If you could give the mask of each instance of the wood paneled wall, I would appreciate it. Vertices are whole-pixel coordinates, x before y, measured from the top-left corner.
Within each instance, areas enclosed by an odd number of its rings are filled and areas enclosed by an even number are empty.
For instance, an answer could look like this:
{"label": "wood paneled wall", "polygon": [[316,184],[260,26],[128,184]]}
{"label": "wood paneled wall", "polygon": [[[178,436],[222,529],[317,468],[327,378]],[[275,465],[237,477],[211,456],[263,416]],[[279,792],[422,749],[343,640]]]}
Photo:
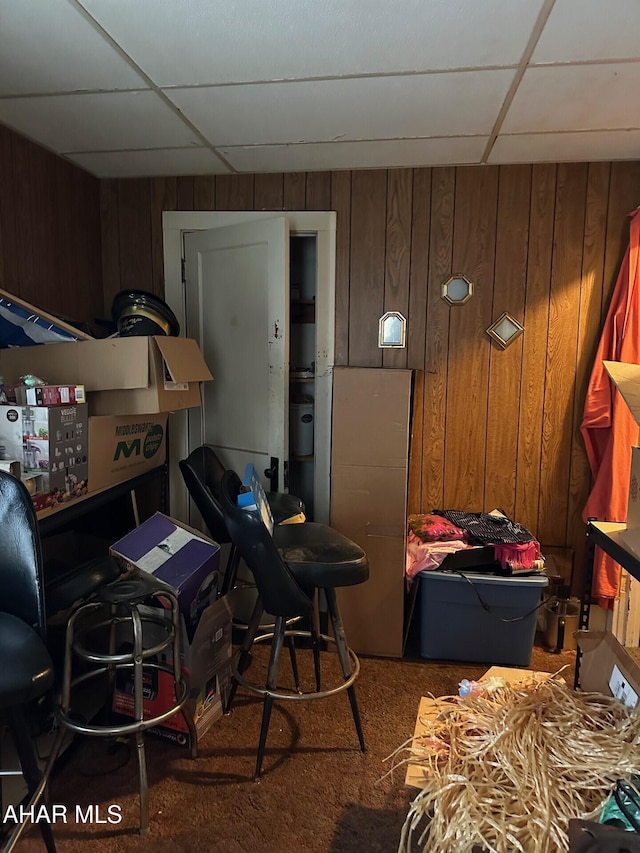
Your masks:
{"label": "wood paneled wall", "polygon": [[[581,514],[590,486],[590,475],[579,430],[585,391],[602,324],[628,237],[628,213],[640,203],[640,163],[606,163],[389,170],[102,181],[103,263],[106,309],[116,291],[128,285],[163,291],[161,211],[165,209],[337,210],[336,365],[418,368],[413,423],[413,448],[409,489],[411,512],[446,507],[479,511],[500,507],[530,529],[547,548],[575,550],[574,586],[578,589],[584,533]],[[398,310],[408,317],[408,347],[402,351],[377,348],[377,322],[384,310]],[[486,328],[505,310],[523,323],[526,332],[504,351],[486,335]],[[474,297],[463,306],[450,306],[441,299],[441,283],[452,273],[463,273],[475,283]]]}
{"label": "wood paneled wall", "polygon": [[[591,483],[579,429],[586,386],[603,321],[628,236],[628,215],[640,202],[640,162],[415,169],[101,181],[105,311],[116,291],[132,285],[163,293],[161,210],[334,210],[338,213],[336,288],[336,365],[417,368],[409,506],[412,512],[446,507],[478,511],[499,507],[531,530],[548,549],[574,549],[579,576],[584,536],[581,514]],[[380,350],[377,345],[378,318],[386,310],[398,310],[408,318],[408,344],[405,350]],[[505,310],[523,323],[526,332],[504,351],[487,336],[486,328]],[[441,284],[451,273],[463,273],[475,283],[474,297],[463,306],[450,306],[441,299]]]}
{"label": "wood paneled wall", "polygon": [[103,296],[101,258],[100,189],[98,180],[79,168],[4,127],[0,126],[0,288],[20,297],[45,311],[92,326],[94,318],[103,316]]}
{"label": "wood paneled wall", "polygon": [[[109,315],[113,294],[129,285],[163,293],[162,210],[336,210],[338,215],[336,271],[336,365],[417,368],[409,501],[411,512],[445,506],[485,511],[498,506],[532,530],[546,547],[575,549],[578,576],[585,537],[581,514],[591,482],[579,429],[585,391],[597,343],[628,236],[628,215],[640,202],[640,162],[385,170],[256,175],[179,177],[100,181],[6,128],[0,127],[0,287],[58,315],[86,323]],[[399,310],[408,317],[408,342],[405,350],[380,350],[377,346],[377,320],[384,310]],[[526,332],[504,352],[489,339],[485,329],[505,309],[523,323]],[[450,306],[441,299],[441,283],[452,273],[463,273],[475,283],[474,297],[463,306]]]}

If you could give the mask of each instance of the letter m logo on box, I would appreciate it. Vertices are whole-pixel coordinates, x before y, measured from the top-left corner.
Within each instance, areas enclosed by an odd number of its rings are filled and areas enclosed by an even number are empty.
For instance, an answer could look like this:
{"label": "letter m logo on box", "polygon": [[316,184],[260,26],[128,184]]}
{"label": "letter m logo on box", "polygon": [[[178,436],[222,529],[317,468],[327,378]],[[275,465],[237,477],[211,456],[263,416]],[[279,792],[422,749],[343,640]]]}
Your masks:
{"label": "letter m logo on box", "polygon": [[114,456],[114,461],[118,461],[121,457],[128,458],[134,455],[138,456],[141,452],[141,446],[140,439],[138,438],[131,441],[121,441],[117,443]]}

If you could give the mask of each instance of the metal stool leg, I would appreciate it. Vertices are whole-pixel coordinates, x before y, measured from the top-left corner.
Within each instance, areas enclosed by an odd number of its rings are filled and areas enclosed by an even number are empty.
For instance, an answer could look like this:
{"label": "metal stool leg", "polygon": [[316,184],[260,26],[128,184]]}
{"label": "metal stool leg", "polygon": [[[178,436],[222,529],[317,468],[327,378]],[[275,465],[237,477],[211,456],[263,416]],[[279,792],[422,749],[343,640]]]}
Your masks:
{"label": "metal stool leg", "polygon": [[[33,740],[28,730],[25,714],[25,708],[21,706],[8,709],[7,712],[18,758],[28,788],[30,803],[37,807],[37,802],[41,797],[36,795],[42,783],[46,786],[47,779],[40,770]],[[51,826],[47,821],[38,821],[40,829],[48,853],[56,853],[56,848]],[[11,846],[4,847],[5,851],[13,849],[13,845],[10,841]]]}
{"label": "metal stool leg", "polygon": [[321,641],[320,615],[319,612],[319,591],[316,589],[314,597],[314,604],[312,613],[310,617],[310,628],[316,687],[317,692],[321,691],[321,668],[320,663]]}
{"label": "metal stool leg", "polygon": [[150,826],[149,808],[148,785],[145,748],[143,731],[137,731],[135,737],[139,776],[140,821],[140,827],[139,831],[141,835],[148,835]]}
{"label": "metal stool leg", "polygon": [[[260,599],[258,598],[255,603],[253,612],[244,638],[238,653],[238,659],[236,667],[237,672],[241,675],[248,667],[251,660],[251,648],[258,632],[264,609]],[[229,713],[234,700],[238,685],[237,678],[232,674],[230,689],[225,710],[225,713]]]}
{"label": "metal stool leg", "polygon": [[[143,682],[144,678],[143,665],[143,636],[141,618],[138,610],[133,607],[131,614],[133,633],[134,710],[134,716],[137,722],[142,722],[144,718],[143,695]],[[140,819],[140,834],[145,836],[148,832],[150,823],[148,797],[148,782],[147,778],[145,748],[143,731],[136,731],[135,738],[139,777]]]}
{"label": "metal stool leg", "polygon": [[301,692],[298,666],[295,645],[295,638],[291,635],[286,635],[285,640],[288,647],[290,658],[293,677],[296,691],[299,693]]}
{"label": "metal stool leg", "polygon": [[[334,588],[326,588],[325,592],[329,613],[333,628],[337,651],[345,680],[351,676],[351,670],[347,642]],[[353,683],[347,690],[360,745],[361,751],[366,751],[360,715]]]}
{"label": "metal stool leg", "polygon": [[235,545],[231,545],[227,565],[220,589],[219,597],[224,596],[235,584],[238,569],[240,560],[240,554]]}
{"label": "metal stool leg", "polygon": [[266,686],[264,702],[259,744],[254,779],[260,776],[273,702],[273,697],[269,691],[276,687],[277,677],[286,628],[286,619],[280,615],[276,620],[273,637]]}

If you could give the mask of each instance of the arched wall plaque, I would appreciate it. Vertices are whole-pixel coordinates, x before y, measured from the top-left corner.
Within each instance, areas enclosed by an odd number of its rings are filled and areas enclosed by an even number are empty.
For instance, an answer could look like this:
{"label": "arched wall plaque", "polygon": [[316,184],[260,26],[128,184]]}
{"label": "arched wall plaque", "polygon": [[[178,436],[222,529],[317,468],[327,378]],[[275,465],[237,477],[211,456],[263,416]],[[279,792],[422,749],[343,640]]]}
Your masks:
{"label": "arched wall plaque", "polygon": [[379,332],[378,347],[392,347],[401,348],[406,346],[406,318],[398,312],[390,311],[382,315],[379,321]]}

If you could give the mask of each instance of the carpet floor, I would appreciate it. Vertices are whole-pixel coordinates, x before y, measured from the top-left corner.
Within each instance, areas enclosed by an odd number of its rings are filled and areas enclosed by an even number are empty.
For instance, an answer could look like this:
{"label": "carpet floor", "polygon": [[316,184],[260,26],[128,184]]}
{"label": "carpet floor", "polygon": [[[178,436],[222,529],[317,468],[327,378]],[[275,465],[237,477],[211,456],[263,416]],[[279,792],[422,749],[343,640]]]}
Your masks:
{"label": "carpet floor", "polygon": [[[346,693],[313,702],[275,703],[261,778],[253,779],[261,716],[261,699],[240,689],[231,713],[220,718],[200,741],[198,759],[191,760],[182,748],[148,736],[146,741],[151,827],[148,836],[138,834],[138,786],[135,747],[125,743],[109,751],[103,738],[79,738],[65,755],[53,779],[51,802],[67,808],[67,822],[56,822],[53,828],[59,853],[119,853],[133,850],[142,853],[287,853],[301,850],[310,853],[392,853],[397,850],[402,826],[416,789],[405,787],[403,768],[387,778],[388,757],[413,734],[420,696],[455,694],[461,678],[479,679],[486,665],[424,661],[411,647],[403,660],[363,657],[356,687],[368,751],[361,754]],[[552,654],[535,645],[529,669],[553,672],[568,664],[568,681],[572,683],[575,652]],[[109,805],[119,806],[121,823],[79,823],[75,818],[76,808],[99,807],[100,820],[107,821]],[[32,827],[18,845],[19,853],[44,850],[38,831]],[[266,648],[255,654],[252,670],[266,663]]]}

